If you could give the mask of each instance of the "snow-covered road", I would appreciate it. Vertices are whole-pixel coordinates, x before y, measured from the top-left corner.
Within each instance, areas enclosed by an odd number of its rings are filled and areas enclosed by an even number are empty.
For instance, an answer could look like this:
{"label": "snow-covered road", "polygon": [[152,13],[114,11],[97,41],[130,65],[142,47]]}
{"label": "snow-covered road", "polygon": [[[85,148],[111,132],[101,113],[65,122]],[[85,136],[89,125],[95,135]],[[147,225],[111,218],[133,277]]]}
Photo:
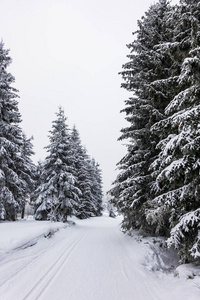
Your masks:
{"label": "snow-covered road", "polygon": [[93,218],[88,220],[76,221],[77,225],[66,229],[62,229],[49,239],[39,239],[36,245],[23,249],[13,251],[3,257],[0,263],[1,276],[0,277],[0,300],[7,300],[96,300],[169,300],[169,298],[177,300],[195,300],[200,299],[200,289],[187,282],[167,274],[154,273],[148,270],[143,263],[147,247],[143,244],[139,244],[136,240],[121,233],[119,229],[119,220],[105,217]]}

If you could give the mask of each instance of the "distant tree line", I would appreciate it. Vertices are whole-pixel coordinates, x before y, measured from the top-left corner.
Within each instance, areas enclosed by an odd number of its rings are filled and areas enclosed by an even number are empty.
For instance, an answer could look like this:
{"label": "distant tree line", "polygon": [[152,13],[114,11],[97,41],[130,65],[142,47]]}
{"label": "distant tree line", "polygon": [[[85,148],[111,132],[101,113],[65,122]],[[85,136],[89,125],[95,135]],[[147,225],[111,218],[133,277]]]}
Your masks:
{"label": "distant tree line", "polygon": [[119,140],[127,140],[127,153],[118,164],[119,173],[110,192],[112,197],[111,201],[123,215],[122,229],[127,233],[133,229],[139,229],[142,234],[149,235],[161,235],[166,237],[168,245],[177,248],[182,262],[200,261],[200,110],[200,2],[196,0],[181,0],[179,5],[171,6],[167,0],[159,0],[156,4],[151,5],[149,9],[138,23],[138,29],[134,34],[136,39],[128,45],[130,52],[128,56],[129,61],[123,65],[122,77],[124,81],[121,86],[133,95],[125,103],[125,108],[121,111],[126,113],[127,127],[122,129]]}
{"label": "distant tree line", "polygon": [[18,107],[18,91],[12,85],[15,79],[7,70],[11,62],[9,51],[5,49],[2,40],[0,43],[0,220],[15,220],[20,212],[22,219],[24,216],[24,210],[28,199],[30,199],[35,208],[35,216],[36,220],[49,220],[66,222],[68,216],[76,215],[79,218],[87,218],[93,216],[100,216],[102,211],[102,175],[98,163],[88,155],[86,149],[82,146],[78,131],[75,126],[71,129],[68,128],[64,111],[60,106],[56,116],[56,120],[52,122],[52,129],[49,136],[50,143],[46,148],[48,154],[44,161],[35,165],[30,157],[34,154],[33,148],[32,137],[28,139],[20,127],[21,117]]}

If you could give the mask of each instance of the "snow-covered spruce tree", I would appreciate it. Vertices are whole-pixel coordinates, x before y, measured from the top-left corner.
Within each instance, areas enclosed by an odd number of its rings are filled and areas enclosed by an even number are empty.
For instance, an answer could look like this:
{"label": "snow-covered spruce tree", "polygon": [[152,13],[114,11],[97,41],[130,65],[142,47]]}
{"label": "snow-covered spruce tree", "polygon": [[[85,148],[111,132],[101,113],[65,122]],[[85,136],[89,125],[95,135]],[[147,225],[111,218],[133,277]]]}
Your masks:
{"label": "snow-covered spruce tree", "polygon": [[156,124],[152,128],[152,132],[159,134],[162,139],[157,146],[160,151],[159,157],[153,162],[152,167],[157,177],[153,187],[156,192],[156,196],[145,213],[149,223],[157,226],[157,232],[160,233],[160,227],[168,225],[171,230],[171,235],[169,239],[169,245],[174,245],[179,251],[182,262],[196,260],[200,261],[200,238],[199,234],[200,226],[200,133],[200,63],[200,2],[195,0],[191,1],[182,0],[177,12],[179,16],[174,32],[174,42],[167,44],[168,50],[181,66],[179,76],[177,80],[177,93],[165,110],[166,118]]}
{"label": "snow-covered spruce tree", "polygon": [[35,202],[38,197],[39,197],[40,191],[39,187],[44,183],[43,177],[44,171],[44,161],[41,161],[40,159],[35,167],[35,173],[34,171],[35,178],[34,176],[35,181],[34,184],[34,188],[31,193],[30,196],[30,200],[32,206],[33,204],[34,209],[36,209]]}
{"label": "snow-covered spruce tree", "polygon": [[31,166],[27,161],[27,157],[24,157],[22,149],[23,149],[23,142],[22,131],[19,125],[21,118],[18,107],[17,96],[17,90],[11,86],[14,82],[14,78],[7,70],[7,68],[11,62],[11,58],[9,56],[9,50],[5,50],[3,42],[0,42],[0,219],[5,220],[15,220],[17,216],[17,213],[23,211],[25,200],[29,191],[32,180],[29,167]]}
{"label": "snow-covered spruce tree", "polygon": [[92,159],[90,163],[90,175],[92,182],[92,187],[91,191],[92,195],[93,205],[94,208],[93,213],[95,216],[100,216],[102,213],[103,208],[102,203],[103,196],[102,187],[102,172],[100,168],[99,169],[99,164],[94,160],[96,159]]}
{"label": "snow-covered spruce tree", "polygon": [[[160,0],[159,2],[151,6],[142,19],[138,23],[137,37],[134,42],[128,45],[131,53],[128,57],[130,61],[123,66],[124,71],[121,72],[124,82],[122,87],[133,93],[133,97],[125,102],[126,108],[121,111],[126,113],[126,120],[129,122],[130,126],[121,130],[122,134],[119,140],[127,140],[127,153],[118,164],[120,172],[114,184],[114,188],[110,192],[112,199],[111,201],[124,216],[122,226],[125,231],[134,228],[142,228],[146,230],[153,230],[151,226],[146,222],[144,210],[144,203],[150,198],[151,183],[153,179],[149,167],[159,152],[155,147],[159,140],[159,136],[150,130],[151,126],[164,117],[163,113],[171,98],[170,92],[167,87],[169,83],[169,74],[173,66],[169,53],[160,53],[158,45],[168,42],[172,38],[171,29],[169,23],[169,15],[171,11],[171,7],[168,2],[164,0]],[[169,85],[173,86],[175,82],[171,81]]]}
{"label": "snow-covered spruce tree", "polygon": [[81,191],[80,202],[79,206],[77,210],[77,217],[81,219],[90,217],[95,216],[100,216],[102,208],[101,207],[102,197],[101,180],[101,176],[98,167],[94,161],[94,165],[88,156],[86,149],[82,147],[79,133],[74,125],[71,135],[73,145],[74,157],[74,166],[76,171],[78,182],[78,187]]}
{"label": "snow-covered spruce tree", "polygon": [[[43,175],[44,169],[44,161],[40,161],[42,160],[38,161],[37,166],[36,164],[35,179],[36,179],[35,186],[37,187],[42,184],[43,180],[42,173]],[[35,191],[34,192],[35,194]]]}
{"label": "snow-covered spruce tree", "polygon": [[81,219],[84,219],[92,216],[92,198],[91,191],[92,183],[89,176],[88,165],[88,161],[89,157],[86,150],[81,144],[81,142],[79,134],[75,126],[72,128],[71,139],[73,144],[74,160],[74,166],[76,171],[78,182],[78,187],[81,191],[80,202],[77,211],[76,216]]}
{"label": "snow-covered spruce tree", "polygon": [[24,198],[22,198],[22,203],[21,218],[24,218],[25,206],[27,202],[27,193],[30,196],[35,186],[36,167],[33,162],[31,158],[31,156],[35,154],[33,150],[33,145],[32,143],[33,137],[29,138],[27,138],[25,133],[22,133],[22,144],[20,149],[21,153],[21,155],[23,158],[23,164],[21,167],[21,172],[20,177],[25,180],[27,184],[26,186],[26,190],[24,194]]}
{"label": "snow-covered spruce tree", "polygon": [[42,178],[41,183],[34,193],[38,196],[35,201],[35,216],[36,220],[42,220],[49,219],[53,221],[60,221],[67,222],[67,216],[76,215],[78,204],[79,206],[79,199],[81,192],[77,186],[77,178],[75,174],[74,163],[74,159],[70,135],[63,109],[60,106],[57,114],[57,119],[52,122],[52,129],[49,137],[50,143],[46,148],[48,153],[49,153],[44,162],[43,169],[41,176]]}

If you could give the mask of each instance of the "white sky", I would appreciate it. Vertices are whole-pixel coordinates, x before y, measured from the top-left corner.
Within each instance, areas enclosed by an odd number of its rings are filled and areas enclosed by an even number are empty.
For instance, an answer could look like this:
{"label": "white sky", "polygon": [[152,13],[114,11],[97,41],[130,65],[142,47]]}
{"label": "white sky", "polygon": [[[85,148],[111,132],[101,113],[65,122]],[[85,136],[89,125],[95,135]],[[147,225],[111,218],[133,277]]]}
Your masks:
{"label": "white sky", "polygon": [[[132,95],[120,87],[122,81],[121,76],[117,74],[122,70],[122,65],[128,61],[126,57],[129,53],[129,49],[125,46],[134,40],[132,34],[137,28],[137,21],[154,1],[150,0],[21,0],[0,0],[0,7],[1,17],[0,36],[5,44],[5,48],[10,50],[10,55],[13,60],[10,70],[16,80],[15,86],[19,91],[19,107],[22,117],[22,127],[28,137],[34,136],[34,149],[35,153],[34,162],[45,158],[46,153],[43,148],[49,144],[48,133],[60,105],[64,108],[68,123],[71,128],[75,124],[80,134],[82,142],[86,147],[89,154],[99,162],[103,175],[104,192],[108,191],[117,174],[116,165],[126,152],[126,147],[116,140],[120,137],[120,129],[126,126],[124,114],[120,114],[120,110],[124,108],[124,101]],[[173,4],[179,2],[174,0]]]}

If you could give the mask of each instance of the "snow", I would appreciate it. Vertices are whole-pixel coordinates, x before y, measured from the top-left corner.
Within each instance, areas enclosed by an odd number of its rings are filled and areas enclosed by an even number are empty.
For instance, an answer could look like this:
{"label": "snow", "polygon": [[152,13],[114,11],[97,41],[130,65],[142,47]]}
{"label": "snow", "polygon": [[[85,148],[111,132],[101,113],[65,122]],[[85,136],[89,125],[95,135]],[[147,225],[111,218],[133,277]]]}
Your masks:
{"label": "snow", "polygon": [[[133,238],[120,232],[119,224],[122,218],[110,218],[105,214],[101,217],[82,220],[74,219],[77,225],[67,226],[62,223],[52,223],[45,221],[37,221],[31,220],[0,223],[0,300],[33,300],[37,299],[44,300],[58,300],[62,299],[79,300],[162,300],[168,299],[183,300],[195,300],[200,299],[200,270],[191,265],[179,266],[174,273],[168,271],[176,261],[174,254],[167,255],[162,242],[151,238],[140,238],[135,231]],[[48,235],[49,232],[53,232],[59,229],[54,235]]]}
{"label": "snow", "polygon": [[60,228],[63,228],[63,223],[46,221],[45,222],[41,221],[29,220],[24,219],[24,220],[13,222],[0,222],[0,261],[4,255],[21,247],[22,248],[29,244],[37,243],[37,240],[42,237],[49,234],[49,232],[56,231]]}
{"label": "snow", "polygon": [[[175,272],[175,276],[179,276],[177,277],[187,279],[192,279],[196,276],[200,276],[200,266],[195,268],[194,267],[192,264],[184,264],[182,265],[181,265],[177,267]],[[199,289],[200,287],[200,282],[195,284],[197,287],[199,283]]]}

